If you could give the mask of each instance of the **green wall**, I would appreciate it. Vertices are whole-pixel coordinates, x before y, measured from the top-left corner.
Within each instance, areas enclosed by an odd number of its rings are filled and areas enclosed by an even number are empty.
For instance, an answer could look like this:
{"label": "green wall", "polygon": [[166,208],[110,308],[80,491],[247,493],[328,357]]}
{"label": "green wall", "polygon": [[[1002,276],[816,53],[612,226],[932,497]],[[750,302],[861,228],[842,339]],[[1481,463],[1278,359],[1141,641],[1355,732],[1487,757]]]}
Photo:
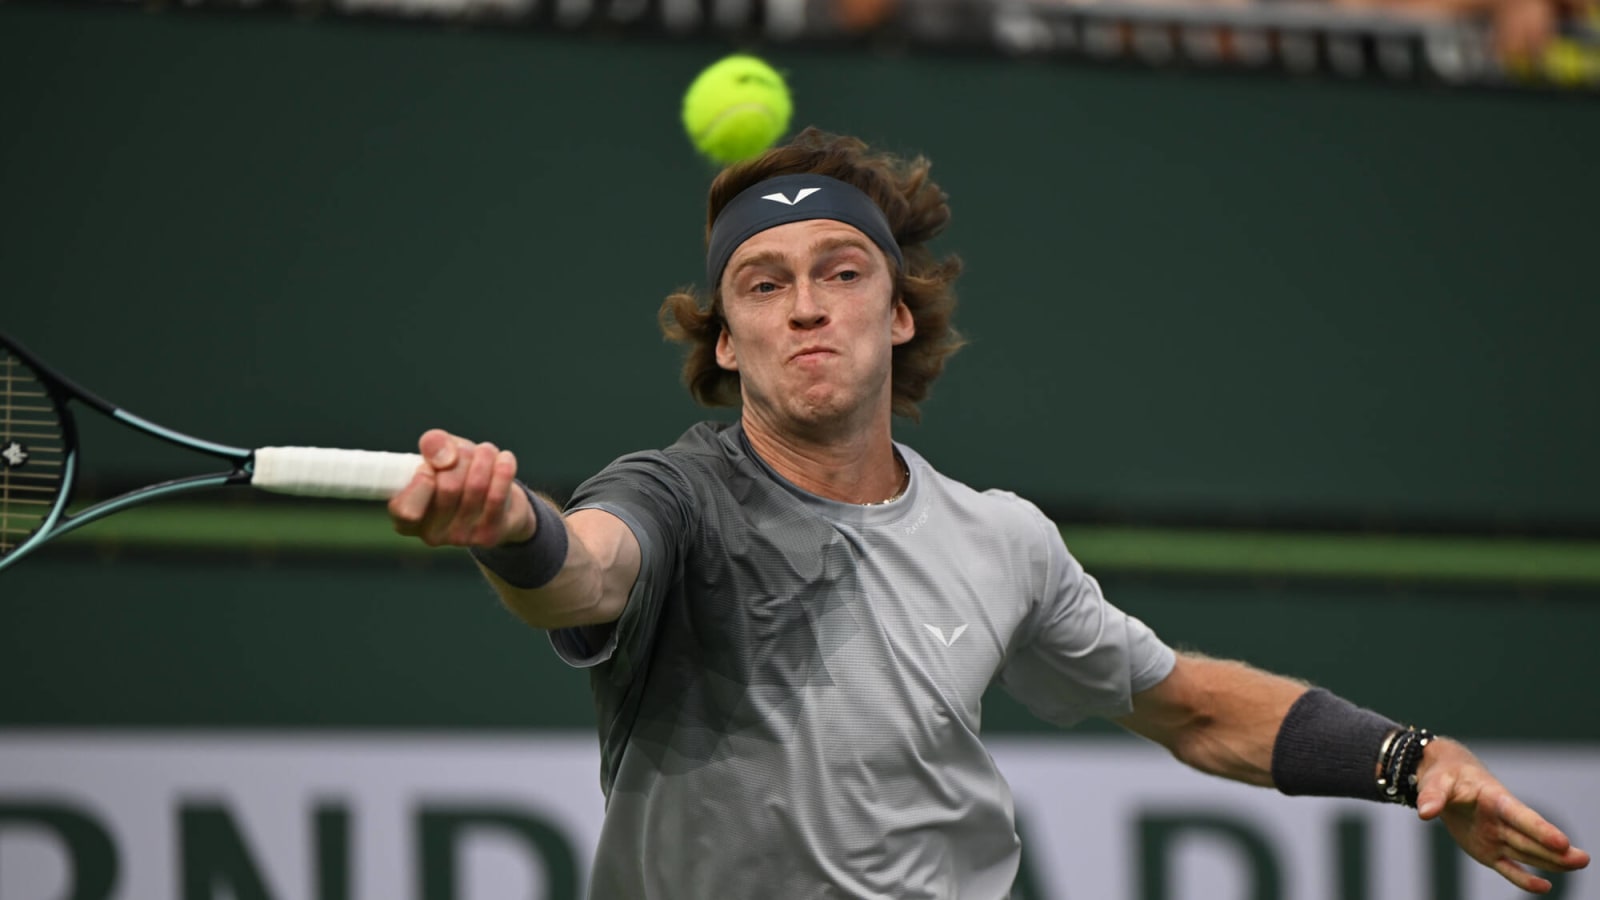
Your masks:
{"label": "green wall", "polygon": [[[957,214],[945,245],[967,259],[962,320],[972,339],[906,438],[945,471],[978,485],[1013,488],[1066,518],[1406,524],[1494,530],[1591,529],[1600,519],[1592,393],[1596,378],[1592,154],[1600,142],[1600,107],[1557,98],[1397,89],[1335,82],[1180,76],[1064,65],[764,48],[794,83],[800,119],[932,156]],[[158,422],[236,445],[291,443],[403,448],[435,424],[518,449],[529,481],[559,493],[624,451],[667,443],[696,416],[653,322],[661,295],[698,277],[706,166],[690,153],[675,121],[675,98],[697,69],[729,47],[102,8],[0,4],[0,325],[84,383]],[[0,724],[504,728],[590,725],[584,682],[498,607],[459,553],[283,559],[266,550],[214,554],[50,549],[0,577]],[[1600,740],[1600,719],[1568,701],[1599,674],[1588,644],[1600,627],[1593,589],[1306,579],[1151,577],[1132,565],[1104,578],[1110,595],[1177,643],[1312,678],[1372,706],[1462,734]],[[91,489],[186,469],[188,457],[86,420]],[[988,709],[992,728],[1036,727],[998,695]]]}
{"label": "green wall", "polygon": [[[559,664],[542,633],[527,628],[500,607],[464,555],[449,551],[353,563],[275,562],[268,557],[166,558],[147,552],[103,559],[52,549],[0,575],[0,726],[408,729],[591,728],[586,676]],[[1114,575],[1101,578],[1109,597],[1156,628],[1168,642],[1312,680],[1393,716],[1463,737],[1600,741],[1600,716],[1581,698],[1600,676],[1592,640],[1600,631],[1600,608],[1592,594],[1323,584],[1230,580],[1197,583]],[[1051,730],[1000,692],[990,692],[984,723],[992,731]],[[1091,722],[1076,731],[1090,734],[1110,727]]]}
{"label": "green wall", "polygon": [[[1600,376],[1592,265],[1600,107],[1565,98],[1405,89],[1354,83],[1176,75],[1066,65],[763,47],[794,83],[799,120],[933,157],[956,213],[945,246],[967,259],[961,320],[973,339],[906,437],[945,470],[976,485],[1012,487],[1053,510],[1090,517],[1441,524],[1472,529],[1593,528],[1600,517],[1592,391]],[[695,71],[729,46],[361,24],[276,17],[5,4],[0,9],[0,324],[80,380],[151,419],[227,443],[405,447],[434,424],[519,449],[530,481],[559,493],[624,451],[666,443],[699,414],[676,381],[676,352],[657,337],[653,313],[664,292],[698,277],[706,166],[691,154],[675,120],[677,97]],[[104,486],[182,468],[177,455],[105,434],[86,462]]]}

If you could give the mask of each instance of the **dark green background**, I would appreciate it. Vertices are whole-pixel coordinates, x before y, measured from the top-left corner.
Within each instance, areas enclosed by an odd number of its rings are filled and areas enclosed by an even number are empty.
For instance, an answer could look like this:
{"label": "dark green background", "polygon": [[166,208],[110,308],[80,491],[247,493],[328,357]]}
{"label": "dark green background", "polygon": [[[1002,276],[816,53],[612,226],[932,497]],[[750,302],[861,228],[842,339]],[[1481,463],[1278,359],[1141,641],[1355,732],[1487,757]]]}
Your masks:
{"label": "dark green background", "polygon": [[[1013,488],[1066,520],[1276,522],[1503,532],[1594,532],[1600,521],[1600,480],[1595,477],[1594,147],[1600,146],[1600,106],[1562,98],[1150,72],[983,59],[762,47],[795,88],[797,119],[931,157],[956,212],[945,246],[968,261],[960,320],[972,339],[905,438],[942,469],[977,486]],[[699,277],[706,165],[691,154],[676,120],[677,98],[695,72],[731,46],[208,14],[3,4],[0,19],[0,325],[86,385],[160,423],[240,446],[286,443],[407,449],[424,427],[441,426],[517,449],[528,481],[559,494],[622,452],[669,442],[696,416],[653,321],[662,295]],[[0,577],[0,725],[503,728],[590,725],[583,681],[497,606],[462,556],[309,557],[49,548]],[[1598,740],[1600,724],[1584,694],[1600,674],[1590,647],[1600,625],[1594,590],[1232,578],[1147,578],[1133,568],[1105,578],[1109,595],[1176,642],[1320,681],[1359,701],[1457,734]],[[86,421],[91,489],[185,469],[189,458]],[[999,696],[988,707],[992,728],[1034,727]]]}
{"label": "dark green background", "polygon": [[[592,726],[585,676],[558,663],[543,634],[525,627],[504,611],[465,558],[450,551],[386,562],[281,564],[246,558],[169,561],[136,554],[100,561],[48,550],[0,576],[6,599],[0,622],[0,725],[517,729]],[[1600,741],[1600,719],[1584,697],[1595,682],[1594,636],[1600,632],[1600,607],[1591,596],[1482,590],[1226,582],[1174,584],[1130,575],[1103,578],[1107,593],[1178,646],[1236,658],[1318,682],[1391,715],[1460,736]],[[985,727],[1003,731],[1048,729],[1002,693],[992,692],[985,709]]]}
{"label": "dark green background", "polygon": [[[892,150],[928,153],[956,211],[944,246],[967,259],[961,320],[973,340],[937,388],[923,424],[900,432],[947,472],[977,485],[1012,487],[1052,510],[1106,518],[1433,523],[1491,529],[1600,528],[1600,479],[1594,476],[1596,354],[1594,148],[1600,145],[1600,106],[1586,100],[1315,81],[1180,75],[986,59],[771,48],[758,48],[791,77],[799,123],[859,134]],[[698,413],[676,380],[677,355],[657,334],[653,314],[665,292],[700,277],[703,192],[713,171],[691,153],[676,117],[682,88],[729,45],[467,30],[240,15],[0,5],[0,323],[61,368],[145,417],[227,443],[405,447],[435,424],[519,449],[531,479],[560,492],[624,451],[667,443]],[[133,444],[89,459],[90,468],[117,481],[171,468],[159,452]]]}

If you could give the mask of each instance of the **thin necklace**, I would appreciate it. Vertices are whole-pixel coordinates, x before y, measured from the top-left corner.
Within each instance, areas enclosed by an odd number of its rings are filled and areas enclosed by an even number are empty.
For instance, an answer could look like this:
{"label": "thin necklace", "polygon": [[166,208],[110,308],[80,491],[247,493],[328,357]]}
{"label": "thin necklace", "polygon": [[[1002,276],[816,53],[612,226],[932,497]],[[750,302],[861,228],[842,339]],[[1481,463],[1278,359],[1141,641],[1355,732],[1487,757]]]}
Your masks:
{"label": "thin necklace", "polygon": [[894,494],[882,500],[866,502],[858,505],[871,507],[885,505],[899,499],[905,493],[909,486],[909,469],[905,461],[896,453],[896,459],[899,464],[901,475],[900,485]]}

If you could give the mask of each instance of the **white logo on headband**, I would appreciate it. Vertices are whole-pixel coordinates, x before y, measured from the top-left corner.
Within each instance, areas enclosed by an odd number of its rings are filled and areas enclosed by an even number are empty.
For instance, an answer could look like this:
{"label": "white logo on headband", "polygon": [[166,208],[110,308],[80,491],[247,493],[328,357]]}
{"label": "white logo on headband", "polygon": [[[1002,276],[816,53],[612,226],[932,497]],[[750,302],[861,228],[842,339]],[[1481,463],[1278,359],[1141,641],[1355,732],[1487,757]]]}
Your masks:
{"label": "white logo on headband", "polygon": [[793,200],[788,199],[782,192],[778,193],[763,195],[761,199],[770,200],[776,202],[780,202],[793,207],[807,197],[821,190],[821,188],[814,187],[800,189]]}

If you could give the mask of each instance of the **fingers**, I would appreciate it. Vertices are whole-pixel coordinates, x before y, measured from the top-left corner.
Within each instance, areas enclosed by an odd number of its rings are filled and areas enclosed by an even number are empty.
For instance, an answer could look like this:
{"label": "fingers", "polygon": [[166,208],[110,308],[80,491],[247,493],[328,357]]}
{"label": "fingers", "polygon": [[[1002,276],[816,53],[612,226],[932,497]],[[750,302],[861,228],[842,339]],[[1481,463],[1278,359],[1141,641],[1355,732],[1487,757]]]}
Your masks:
{"label": "fingers", "polygon": [[445,466],[434,465],[435,486],[432,499],[418,536],[431,547],[450,543],[449,534],[461,502],[464,477],[470,464],[470,456],[464,461],[462,455],[464,451],[469,453],[473,445],[464,439],[451,436],[447,443],[437,445],[430,459],[450,460]]}
{"label": "fingers", "polygon": [[1491,777],[1484,785],[1455,783],[1452,791],[1466,796],[1449,796],[1446,801],[1457,821],[1450,824],[1453,835],[1474,858],[1487,865],[1520,889],[1533,893],[1545,893],[1552,890],[1552,882],[1524,867],[1552,872],[1569,871],[1587,866],[1590,860],[1587,853],[1572,846],[1566,835],[1507,791]]}
{"label": "fingers", "polygon": [[[501,504],[489,504],[488,499],[492,484],[496,460],[500,450],[490,442],[461,449],[457,469],[464,469],[456,513],[448,533],[452,543],[471,544],[484,539],[492,540],[497,536]],[[485,518],[488,512],[493,516]]]}
{"label": "fingers", "polygon": [[476,443],[435,428],[423,434],[418,443],[424,459],[411,483],[391,500],[388,507],[396,532],[417,537],[430,546],[492,546],[505,542],[510,531],[527,518],[513,489],[517,470],[515,457],[491,443]]}
{"label": "fingers", "polygon": [[515,523],[522,519],[516,515],[516,501],[521,492],[515,489],[516,459],[510,451],[501,450],[495,457],[491,471],[490,483],[485,498],[485,522],[495,521],[505,526],[503,532],[497,535],[481,534],[482,539],[495,538],[497,543],[519,540],[532,535],[511,534]]}
{"label": "fingers", "polygon": [[1571,847],[1561,851],[1551,850],[1535,839],[1518,831],[1508,829],[1501,839],[1508,851],[1504,855],[1514,861],[1546,871],[1569,871],[1585,867],[1589,863],[1588,854]]}
{"label": "fingers", "polygon": [[1423,820],[1441,818],[1454,840],[1474,859],[1491,868],[1520,889],[1533,893],[1547,893],[1553,888],[1551,881],[1528,870],[1525,866],[1549,872],[1571,871],[1589,865],[1589,854],[1573,846],[1565,834],[1517,798],[1469,754],[1449,741],[1428,745],[1429,754],[1439,747],[1418,786],[1418,814]]}
{"label": "fingers", "polygon": [[441,447],[439,456],[452,455],[452,465],[436,472],[437,483],[427,525],[420,536],[431,545],[470,545],[481,514],[488,480],[483,459],[486,454],[490,459],[499,451],[491,444],[478,444],[456,437],[453,451]]}
{"label": "fingers", "polygon": [[400,535],[415,536],[421,534],[422,522],[432,502],[434,490],[434,471],[425,461],[418,468],[408,486],[389,500],[388,511],[394,528]]}
{"label": "fingers", "polygon": [[1507,858],[1502,858],[1494,862],[1491,867],[1509,882],[1521,889],[1530,893],[1541,894],[1548,893],[1552,887],[1552,883],[1546,879],[1529,872],[1516,862]]}
{"label": "fingers", "polygon": [[423,434],[419,440],[419,449],[422,455],[435,470],[449,468],[454,462],[456,446],[463,440],[441,429],[431,429]]}
{"label": "fingers", "polygon": [[1562,831],[1521,801],[1506,793],[1496,810],[1504,823],[1511,826],[1519,834],[1525,834],[1533,841],[1538,841],[1539,849],[1544,850],[1554,860],[1567,857],[1574,852],[1587,860],[1588,854],[1574,848],[1570,838]]}
{"label": "fingers", "polygon": [[1496,811],[1501,819],[1514,830],[1515,834],[1523,835],[1539,844],[1544,849],[1560,857],[1571,849],[1570,840],[1566,835],[1531,808],[1517,800],[1508,793],[1500,801]]}
{"label": "fingers", "polygon": [[1546,848],[1534,837],[1515,828],[1508,828],[1503,832],[1502,841],[1512,852],[1519,861],[1547,868],[1557,865],[1563,851],[1552,851]]}
{"label": "fingers", "polygon": [[1532,809],[1501,788],[1494,807],[1495,813],[1506,826],[1502,840],[1515,852],[1517,860],[1550,871],[1569,871],[1587,867],[1591,860],[1590,854],[1573,846],[1567,835]]}

